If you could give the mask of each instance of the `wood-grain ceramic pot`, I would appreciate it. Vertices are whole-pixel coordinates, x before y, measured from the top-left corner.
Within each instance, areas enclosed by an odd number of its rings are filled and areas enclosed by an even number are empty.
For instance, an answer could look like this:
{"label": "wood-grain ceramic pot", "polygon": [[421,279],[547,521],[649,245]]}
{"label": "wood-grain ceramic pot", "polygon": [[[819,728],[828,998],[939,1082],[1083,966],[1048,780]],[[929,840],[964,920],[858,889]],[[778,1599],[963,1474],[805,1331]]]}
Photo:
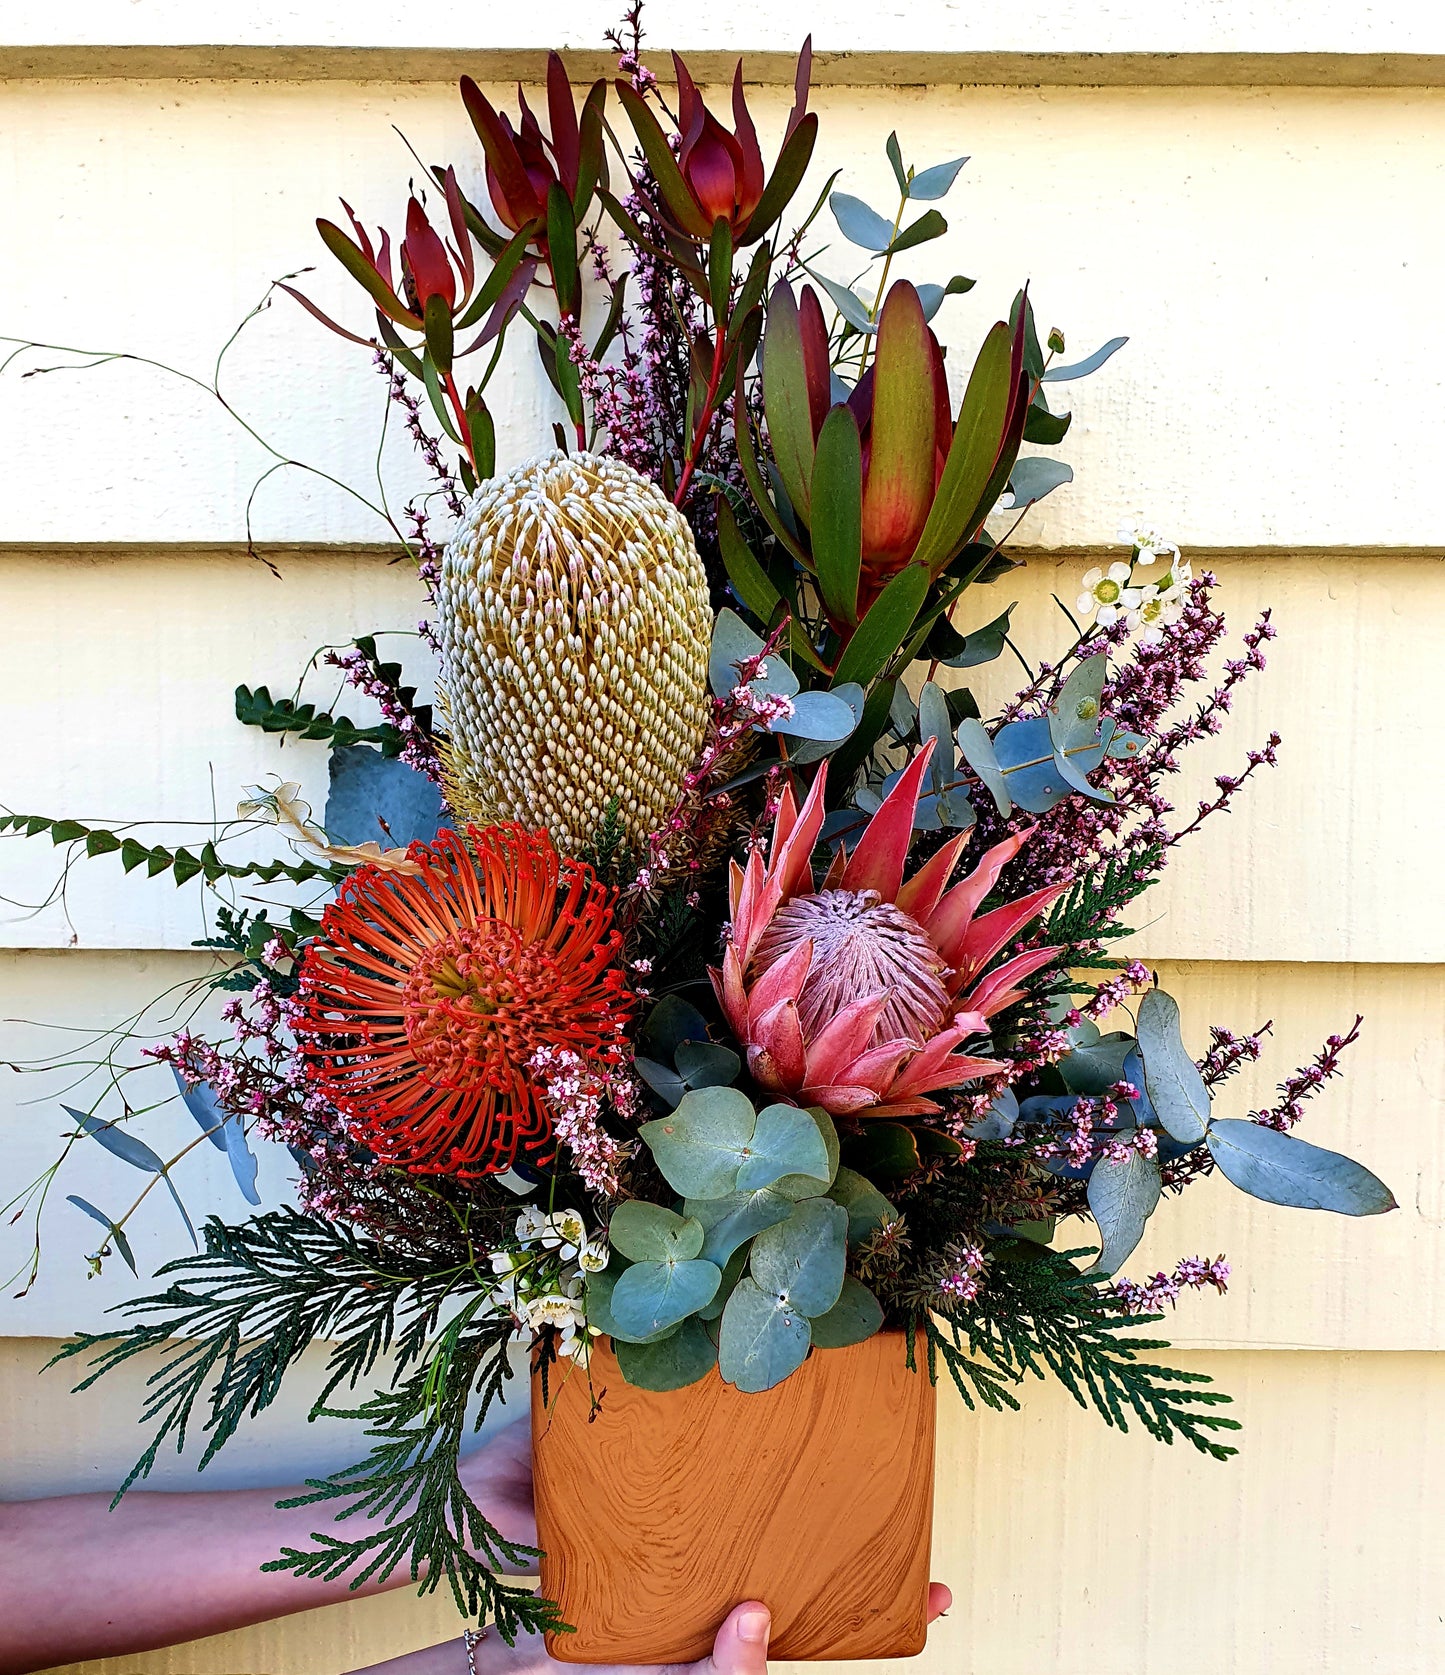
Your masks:
{"label": "wood-grain ceramic pot", "polygon": [[604,1340],[593,1354],[590,1384],[602,1397],[600,1413],[591,1421],[587,1375],[564,1364],[550,1373],[547,1406],[534,1379],[532,1402],[535,1492],[543,1590],[577,1632],[547,1637],[553,1657],[577,1663],[647,1664],[701,1659],[733,1605],[752,1598],[768,1604],[773,1621],[770,1657],[802,1661],[913,1656],[925,1644],[933,1495],[935,1392],[925,1370],[909,1371],[902,1334],[885,1332],[848,1349],[815,1351],[798,1371],[768,1392],[747,1395],[723,1383],[715,1368],[695,1386],[667,1394],[628,1386]]}

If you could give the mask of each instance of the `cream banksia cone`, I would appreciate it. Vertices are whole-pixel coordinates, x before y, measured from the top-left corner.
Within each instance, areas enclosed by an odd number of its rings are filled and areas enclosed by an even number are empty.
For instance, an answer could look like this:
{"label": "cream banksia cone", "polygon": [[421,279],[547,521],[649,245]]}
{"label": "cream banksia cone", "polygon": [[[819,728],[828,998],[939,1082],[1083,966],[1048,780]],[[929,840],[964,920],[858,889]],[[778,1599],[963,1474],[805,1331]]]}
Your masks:
{"label": "cream banksia cone", "polygon": [[585,454],[552,453],[480,486],[445,554],[437,595],[444,665],[443,696],[450,734],[445,767],[448,799],[461,822],[516,822],[546,828],[560,851],[575,854],[591,840],[614,803],[627,836],[637,846],[662,825],[701,746],[708,711],[707,672],[711,615],[705,573],[685,519],[653,485],[621,461]]}

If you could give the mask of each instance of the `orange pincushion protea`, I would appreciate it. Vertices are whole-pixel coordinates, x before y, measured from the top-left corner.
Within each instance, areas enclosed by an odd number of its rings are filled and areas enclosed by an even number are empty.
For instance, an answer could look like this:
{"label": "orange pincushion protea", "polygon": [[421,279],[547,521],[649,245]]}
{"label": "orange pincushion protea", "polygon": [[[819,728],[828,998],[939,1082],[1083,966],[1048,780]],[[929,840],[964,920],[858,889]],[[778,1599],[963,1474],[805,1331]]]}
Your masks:
{"label": "orange pincushion protea", "polygon": [[546,833],[509,824],[441,833],[431,845],[413,844],[408,852],[419,877],[365,866],[347,880],[301,964],[297,1031],[309,1078],[345,1117],[352,1133],[385,1161],[418,1172],[473,1178],[509,1169],[520,1153],[551,1156],[551,1124],[527,1065],[541,1046],[565,1046],[586,1057],[609,1057],[621,1039],[633,1000],[614,961],[622,939],[612,927],[612,895],[581,862],[560,861]]}

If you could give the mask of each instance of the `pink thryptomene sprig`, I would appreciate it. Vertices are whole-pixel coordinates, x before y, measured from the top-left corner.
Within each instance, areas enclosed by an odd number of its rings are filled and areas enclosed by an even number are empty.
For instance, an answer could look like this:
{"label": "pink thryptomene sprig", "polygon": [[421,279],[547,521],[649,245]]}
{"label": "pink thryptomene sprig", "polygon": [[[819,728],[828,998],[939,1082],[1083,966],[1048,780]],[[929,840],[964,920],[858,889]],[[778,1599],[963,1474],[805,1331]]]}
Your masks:
{"label": "pink thryptomene sprig", "polygon": [[1144,1282],[1135,1282],[1126,1278],[1116,1281],[1111,1289],[1126,1315],[1160,1314],[1165,1304],[1173,1308],[1184,1290],[1211,1287],[1222,1295],[1226,1292],[1232,1268],[1222,1255],[1211,1259],[1196,1256],[1180,1259],[1171,1275],[1160,1271]]}

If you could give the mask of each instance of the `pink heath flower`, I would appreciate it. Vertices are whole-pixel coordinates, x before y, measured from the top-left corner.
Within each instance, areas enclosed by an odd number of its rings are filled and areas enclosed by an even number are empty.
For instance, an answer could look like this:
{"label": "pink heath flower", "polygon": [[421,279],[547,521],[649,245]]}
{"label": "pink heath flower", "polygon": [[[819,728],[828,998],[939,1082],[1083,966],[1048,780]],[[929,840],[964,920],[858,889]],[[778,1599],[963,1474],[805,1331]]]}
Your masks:
{"label": "pink heath flower", "polygon": [[709,973],[729,1025],[747,1052],[749,1071],[761,1087],[799,1104],[820,1106],[836,1115],[922,1115],[940,1109],[927,1095],[1000,1070],[998,1062],[963,1053],[960,1044],[984,1031],[987,1018],[1021,998],[1020,980],[1048,964],[1059,950],[1047,947],[1018,954],[985,975],[989,963],[1066,887],[1057,883],[979,916],[978,907],[1030,833],[1015,834],[988,850],[970,876],[948,888],[968,834],[951,839],[905,883],[903,875],[920,789],[932,749],[931,741],[913,761],[872,818],[850,857],[840,850],[820,886],[814,883],[810,860],[824,820],[825,763],[800,811],[788,787],[778,808],[769,861],[757,851],[731,871],[731,917],[723,964]]}

